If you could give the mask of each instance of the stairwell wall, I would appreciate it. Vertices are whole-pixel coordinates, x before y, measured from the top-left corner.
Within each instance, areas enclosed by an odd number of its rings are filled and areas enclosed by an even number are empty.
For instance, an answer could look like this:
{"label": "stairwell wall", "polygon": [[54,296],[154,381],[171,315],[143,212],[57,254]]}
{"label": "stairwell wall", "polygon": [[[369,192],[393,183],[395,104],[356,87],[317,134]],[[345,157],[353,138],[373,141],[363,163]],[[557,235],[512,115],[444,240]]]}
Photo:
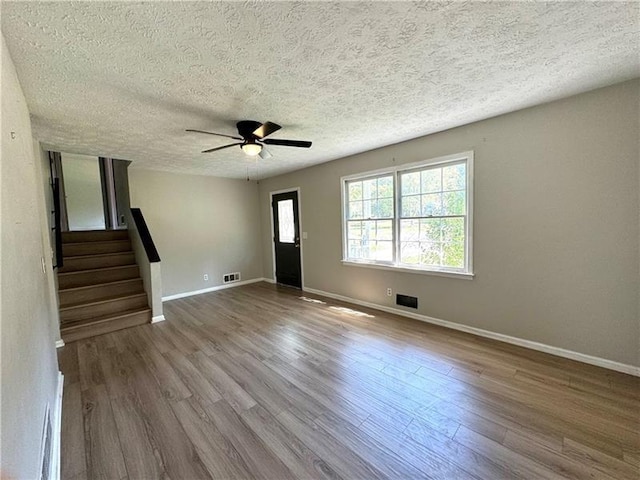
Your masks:
{"label": "stairwell wall", "polygon": [[46,224],[41,158],[35,152],[29,113],[13,62],[5,43],[1,36],[1,68],[0,87],[1,107],[0,220],[0,266],[0,370],[2,379],[0,401],[0,478],[40,478],[43,424],[47,410],[51,411],[52,425],[55,425],[58,402],[56,393],[59,379],[55,342],[58,335],[56,328],[57,311],[51,303],[50,293],[52,277],[50,244],[46,241],[47,236],[43,230]]}
{"label": "stairwell wall", "polygon": [[[262,261],[260,243],[261,232],[257,182],[205,176],[178,174],[150,170],[136,169],[134,162],[129,169],[130,205],[141,209],[161,259],[163,297],[180,294],[187,294],[215,288],[223,284],[223,275],[227,273],[240,272],[242,281],[262,278]],[[206,273],[208,280],[203,279]]]}

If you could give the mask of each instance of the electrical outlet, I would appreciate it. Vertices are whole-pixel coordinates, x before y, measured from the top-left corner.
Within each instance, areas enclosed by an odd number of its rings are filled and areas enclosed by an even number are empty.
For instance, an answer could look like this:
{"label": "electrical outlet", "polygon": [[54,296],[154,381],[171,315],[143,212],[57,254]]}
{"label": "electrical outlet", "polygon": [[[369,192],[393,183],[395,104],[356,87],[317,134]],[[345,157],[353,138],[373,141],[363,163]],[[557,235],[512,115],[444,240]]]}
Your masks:
{"label": "electrical outlet", "polygon": [[386,292],[387,296],[392,296],[392,288],[387,288]]}
{"label": "electrical outlet", "polygon": [[208,274],[204,274],[204,281],[208,281],[209,277]]}

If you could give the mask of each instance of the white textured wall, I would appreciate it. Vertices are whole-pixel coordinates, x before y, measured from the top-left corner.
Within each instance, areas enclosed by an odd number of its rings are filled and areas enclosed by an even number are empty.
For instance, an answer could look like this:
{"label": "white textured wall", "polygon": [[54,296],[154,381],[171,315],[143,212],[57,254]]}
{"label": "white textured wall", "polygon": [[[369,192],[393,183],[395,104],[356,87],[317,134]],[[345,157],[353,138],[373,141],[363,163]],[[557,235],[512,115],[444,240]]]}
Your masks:
{"label": "white textured wall", "polygon": [[[268,192],[290,187],[301,187],[301,228],[309,234],[303,243],[305,286],[391,307],[394,299],[385,295],[385,288],[419,297],[419,313],[453,322],[634,365],[639,365],[639,184],[639,120],[640,82],[636,80],[379,149],[260,182],[264,276],[273,276]],[[475,280],[465,280],[341,265],[341,226],[340,177],[392,165],[417,161],[469,150],[475,150],[474,249]]]}
{"label": "white textured wall", "polygon": [[[2,37],[1,80],[1,159],[0,167],[1,237],[0,259],[1,263],[0,291],[1,299],[0,334],[0,359],[1,383],[0,408],[1,419],[0,436],[0,478],[32,479],[39,478],[39,464],[44,416],[48,404],[55,409],[55,393],[58,369],[54,343],[58,335],[55,306],[51,304],[50,292],[52,277],[50,247],[42,230],[46,224],[44,195],[39,152],[35,153],[28,110],[11,58]],[[45,264],[45,273],[42,268],[42,258]],[[11,139],[11,132],[15,132],[15,138]]]}
{"label": "white textured wall", "polygon": [[[208,288],[222,284],[223,273],[240,272],[242,280],[262,277],[262,263],[260,243],[260,217],[256,182],[201,176],[176,174],[129,168],[129,179],[131,206],[141,208],[161,258],[162,282],[164,296]],[[209,275],[209,281],[202,280],[205,273]]]}

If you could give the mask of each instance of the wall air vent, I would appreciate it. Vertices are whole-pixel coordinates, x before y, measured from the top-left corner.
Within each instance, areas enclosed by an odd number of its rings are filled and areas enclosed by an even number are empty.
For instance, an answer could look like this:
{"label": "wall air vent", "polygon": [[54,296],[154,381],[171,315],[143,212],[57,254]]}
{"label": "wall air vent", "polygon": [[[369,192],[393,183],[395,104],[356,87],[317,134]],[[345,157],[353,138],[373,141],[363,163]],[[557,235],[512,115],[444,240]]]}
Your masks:
{"label": "wall air vent", "polygon": [[240,281],[240,273],[238,272],[233,272],[235,273],[231,273],[225,274],[223,276],[223,283],[230,283]]}
{"label": "wall air vent", "polygon": [[396,304],[399,305],[403,306],[417,309],[418,307],[418,301],[417,297],[410,296],[406,295],[398,294],[396,296]]}

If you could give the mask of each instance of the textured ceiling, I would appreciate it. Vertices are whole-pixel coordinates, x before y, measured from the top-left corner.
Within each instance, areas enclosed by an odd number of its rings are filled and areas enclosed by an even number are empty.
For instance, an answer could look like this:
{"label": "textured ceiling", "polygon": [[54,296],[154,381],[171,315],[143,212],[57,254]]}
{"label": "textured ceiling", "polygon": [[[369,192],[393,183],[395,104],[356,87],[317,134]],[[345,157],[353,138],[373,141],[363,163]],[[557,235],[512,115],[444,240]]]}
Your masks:
{"label": "textured ceiling", "polygon": [[[232,177],[264,178],[632,78],[640,75],[639,3],[548,2],[329,3],[267,2],[251,3],[193,2],[2,2],[2,28],[32,113],[35,134],[44,144],[65,151],[133,160],[135,167]],[[224,138],[184,132],[185,127],[235,134],[235,122],[240,119],[271,120],[284,127],[272,137],[314,141],[311,150],[270,146],[271,159],[248,158],[237,147],[208,155],[199,151],[228,143]]]}

